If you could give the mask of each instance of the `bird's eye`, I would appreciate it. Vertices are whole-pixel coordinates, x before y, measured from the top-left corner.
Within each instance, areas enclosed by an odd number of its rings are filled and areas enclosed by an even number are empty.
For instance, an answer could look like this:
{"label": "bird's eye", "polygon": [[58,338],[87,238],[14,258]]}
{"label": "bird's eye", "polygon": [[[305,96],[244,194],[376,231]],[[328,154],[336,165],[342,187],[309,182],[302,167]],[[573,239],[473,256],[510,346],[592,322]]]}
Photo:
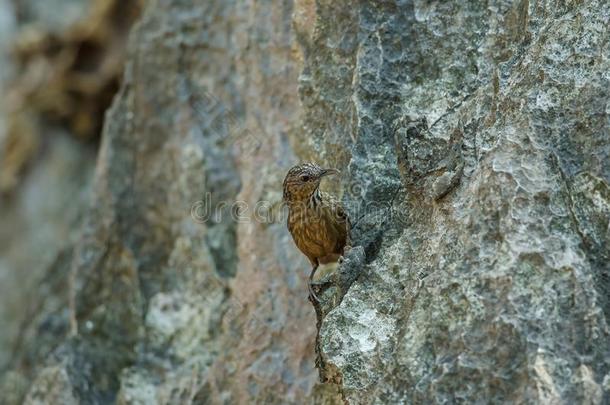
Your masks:
{"label": "bird's eye", "polygon": [[300,179],[301,179],[301,181],[305,182],[309,181],[310,177],[307,175],[302,175]]}

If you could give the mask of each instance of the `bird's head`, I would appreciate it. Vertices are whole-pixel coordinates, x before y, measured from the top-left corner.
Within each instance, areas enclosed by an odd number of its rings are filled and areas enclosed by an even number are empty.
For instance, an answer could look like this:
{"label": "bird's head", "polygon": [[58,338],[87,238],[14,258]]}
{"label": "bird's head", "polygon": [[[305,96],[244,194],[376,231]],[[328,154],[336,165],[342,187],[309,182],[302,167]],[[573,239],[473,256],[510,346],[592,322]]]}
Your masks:
{"label": "bird's head", "polygon": [[288,203],[292,203],[305,201],[311,197],[318,188],[322,178],[328,175],[339,174],[339,171],[335,169],[325,169],[314,163],[305,163],[292,167],[288,172],[283,183],[283,198]]}

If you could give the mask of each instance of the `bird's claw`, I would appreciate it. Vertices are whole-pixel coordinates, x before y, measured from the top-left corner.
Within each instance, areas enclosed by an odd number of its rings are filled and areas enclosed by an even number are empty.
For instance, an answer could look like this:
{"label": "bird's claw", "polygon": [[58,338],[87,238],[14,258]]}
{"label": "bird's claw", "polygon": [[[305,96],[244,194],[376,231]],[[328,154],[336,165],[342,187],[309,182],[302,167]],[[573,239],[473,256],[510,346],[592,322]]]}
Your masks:
{"label": "bird's claw", "polygon": [[313,284],[311,281],[308,285],[309,293],[309,300],[313,303],[319,303],[319,300],[313,288]]}

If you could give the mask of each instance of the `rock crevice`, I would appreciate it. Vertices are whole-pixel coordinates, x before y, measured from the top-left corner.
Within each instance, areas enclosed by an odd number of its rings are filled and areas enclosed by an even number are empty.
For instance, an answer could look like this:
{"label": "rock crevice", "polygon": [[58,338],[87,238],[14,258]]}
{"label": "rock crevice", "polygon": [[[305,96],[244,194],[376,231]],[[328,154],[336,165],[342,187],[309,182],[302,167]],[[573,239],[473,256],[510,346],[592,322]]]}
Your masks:
{"label": "rock crevice", "polygon": [[[29,403],[57,400],[88,403],[417,403],[606,403],[610,401],[609,295],[610,131],[608,92],[610,85],[610,7],[607,2],[513,1],[468,2],[311,0],[270,2],[150,0],[128,43],[128,64],[121,89],[106,117],[90,205],[86,210],[81,237],[67,248],[73,259],[58,261],[62,275],[72,273],[76,335],[53,340],[51,355],[35,367],[37,376],[27,397]],[[281,184],[286,171],[296,162],[309,160],[340,169],[343,175],[324,186],[341,195],[354,223],[353,247],[337,270],[320,281],[321,306],[314,308],[306,300],[309,264],[293,245],[282,217]],[[17,367],[4,381],[20,375]]]}

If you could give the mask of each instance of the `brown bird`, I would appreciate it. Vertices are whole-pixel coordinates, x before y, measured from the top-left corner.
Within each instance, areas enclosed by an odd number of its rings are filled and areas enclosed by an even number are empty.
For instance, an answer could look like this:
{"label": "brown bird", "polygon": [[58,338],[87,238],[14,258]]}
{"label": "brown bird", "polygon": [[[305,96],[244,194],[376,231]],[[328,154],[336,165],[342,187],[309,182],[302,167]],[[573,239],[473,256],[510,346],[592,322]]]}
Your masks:
{"label": "brown bird", "polygon": [[309,288],[310,300],[319,301],[312,288],[313,277],[319,265],[338,261],[349,246],[351,226],[349,219],[341,203],[332,196],[319,190],[321,179],[325,176],[340,173],[335,169],[324,169],[314,163],[305,163],[292,167],[288,172],[283,183],[283,197],[289,209],[287,225],[296,245],[312,264],[312,269],[309,279]]}

